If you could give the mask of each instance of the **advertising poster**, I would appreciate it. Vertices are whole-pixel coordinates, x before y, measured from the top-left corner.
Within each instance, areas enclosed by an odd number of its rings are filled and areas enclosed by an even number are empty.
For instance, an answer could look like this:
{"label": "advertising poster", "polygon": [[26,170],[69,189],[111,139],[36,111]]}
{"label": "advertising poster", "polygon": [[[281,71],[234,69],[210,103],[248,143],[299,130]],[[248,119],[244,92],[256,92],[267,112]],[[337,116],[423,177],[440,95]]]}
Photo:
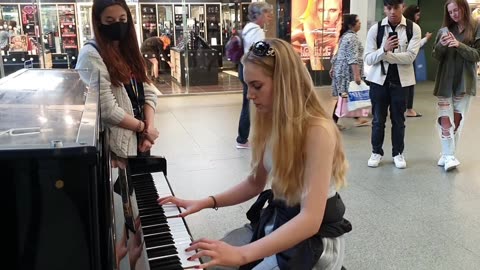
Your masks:
{"label": "advertising poster", "polygon": [[342,0],[297,0],[292,2],[292,21],[291,42],[295,49],[299,54],[304,62],[309,64],[312,70],[329,70],[331,66],[330,60],[334,53],[338,40],[338,35],[341,28],[342,18]]}

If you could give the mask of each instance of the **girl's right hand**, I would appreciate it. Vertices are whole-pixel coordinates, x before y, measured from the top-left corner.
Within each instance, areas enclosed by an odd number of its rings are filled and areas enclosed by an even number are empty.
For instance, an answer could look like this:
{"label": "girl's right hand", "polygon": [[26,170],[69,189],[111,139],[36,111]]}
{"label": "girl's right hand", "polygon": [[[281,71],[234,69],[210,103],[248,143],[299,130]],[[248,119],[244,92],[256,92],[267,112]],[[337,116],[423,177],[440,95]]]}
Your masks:
{"label": "girl's right hand", "polygon": [[186,217],[186,216],[197,212],[209,206],[208,201],[204,200],[185,200],[172,196],[167,196],[169,197],[158,198],[157,201],[159,205],[173,204],[186,210],[179,215],[181,217]]}

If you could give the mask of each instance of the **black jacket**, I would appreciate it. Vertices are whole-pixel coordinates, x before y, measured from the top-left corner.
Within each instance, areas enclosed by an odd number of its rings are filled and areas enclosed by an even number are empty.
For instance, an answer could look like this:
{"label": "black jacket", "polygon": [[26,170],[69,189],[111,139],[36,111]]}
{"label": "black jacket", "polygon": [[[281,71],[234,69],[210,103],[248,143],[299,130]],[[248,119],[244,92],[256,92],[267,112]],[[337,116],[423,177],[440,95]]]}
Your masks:
{"label": "black jacket", "polygon": [[[333,238],[338,237],[353,230],[350,222],[343,218],[345,211],[345,206],[339,194],[337,193],[333,197],[327,200],[325,211],[322,223],[318,233],[291,248],[276,254],[278,265],[281,270],[293,269],[298,270],[311,270],[318,260],[323,252],[323,247],[322,238]],[[282,201],[273,199],[273,194],[272,190],[267,190],[262,192],[247,213],[247,217],[250,221],[254,230],[251,242],[255,241],[265,236],[265,226],[276,212],[276,216],[273,230],[278,228],[300,213],[300,205],[289,207]],[[240,270],[248,270],[253,268],[263,260],[262,259],[240,267]],[[268,205],[264,210],[263,207],[268,200]]]}

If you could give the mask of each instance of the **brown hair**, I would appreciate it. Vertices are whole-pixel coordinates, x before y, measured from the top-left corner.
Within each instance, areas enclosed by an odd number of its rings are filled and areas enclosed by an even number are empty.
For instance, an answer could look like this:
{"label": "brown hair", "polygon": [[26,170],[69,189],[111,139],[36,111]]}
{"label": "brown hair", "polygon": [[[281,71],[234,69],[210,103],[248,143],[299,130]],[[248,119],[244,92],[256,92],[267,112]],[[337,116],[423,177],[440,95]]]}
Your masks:
{"label": "brown hair", "polygon": [[[132,16],[130,10],[124,0],[117,0],[107,6],[103,5],[100,1],[95,1],[92,8],[92,14],[93,30],[96,42],[99,48],[101,56],[106,66],[109,73],[111,82],[114,86],[118,86],[129,83],[132,75],[139,81],[150,83],[146,73],[146,65],[142,56],[139,48]],[[99,30],[101,22],[101,14],[106,7],[111,5],[119,5],[126,11],[127,15],[128,33],[125,39],[119,42],[118,49],[112,41],[102,36]]]}
{"label": "brown hair", "polygon": [[448,12],[448,5],[453,3],[457,4],[459,10],[462,14],[462,19],[465,25],[464,36],[463,43],[470,45],[475,41],[475,34],[476,24],[472,18],[470,8],[468,2],[465,0],[447,0],[444,6],[444,17],[443,26],[450,28],[456,25],[456,24],[451,18]]}

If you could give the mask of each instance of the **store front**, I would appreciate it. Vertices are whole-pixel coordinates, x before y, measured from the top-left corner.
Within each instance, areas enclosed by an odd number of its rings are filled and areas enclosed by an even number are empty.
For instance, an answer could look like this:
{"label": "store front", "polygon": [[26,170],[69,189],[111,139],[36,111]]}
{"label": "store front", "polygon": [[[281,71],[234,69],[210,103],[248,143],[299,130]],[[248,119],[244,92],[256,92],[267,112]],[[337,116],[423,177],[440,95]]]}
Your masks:
{"label": "store front", "polygon": [[[227,0],[173,0],[167,1],[149,0],[127,1],[133,18],[139,45],[151,37],[167,37],[169,45],[164,58],[158,59],[160,73],[154,84],[164,94],[183,94],[230,91],[241,91],[242,87],[237,77],[235,64],[228,61],[224,55],[224,49],[234,30],[240,30],[248,21],[248,6],[251,1]],[[74,68],[77,56],[84,43],[92,38],[92,30],[91,13],[92,1],[72,0],[48,0],[26,1],[0,0],[0,29],[9,33],[8,46],[2,49],[3,76],[25,67],[58,68]],[[315,85],[329,85],[330,60],[335,50],[342,14],[350,11],[350,0],[301,0],[297,1],[279,0],[267,0],[274,8],[274,21],[265,27],[267,37],[277,37],[290,41],[304,61],[312,76]]]}
{"label": "store front", "polygon": [[[183,0],[159,1],[155,0],[131,1],[126,0],[134,21],[139,46],[149,37],[166,37],[169,44],[165,58],[159,59],[160,79],[156,81],[156,86],[165,94],[186,94],[194,92],[205,92],[222,88],[217,86],[224,81],[234,82],[235,86],[227,85],[228,90],[242,90],[238,80],[221,71],[235,67],[224,58],[224,46],[230,37],[233,30],[246,23],[246,8],[249,2],[217,0]],[[91,18],[92,1],[72,0],[19,1],[7,0],[0,0],[0,31],[4,31],[2,47],[1,76],[3,77],[23,68],[74,68],[79,51],[93,35]]]}

